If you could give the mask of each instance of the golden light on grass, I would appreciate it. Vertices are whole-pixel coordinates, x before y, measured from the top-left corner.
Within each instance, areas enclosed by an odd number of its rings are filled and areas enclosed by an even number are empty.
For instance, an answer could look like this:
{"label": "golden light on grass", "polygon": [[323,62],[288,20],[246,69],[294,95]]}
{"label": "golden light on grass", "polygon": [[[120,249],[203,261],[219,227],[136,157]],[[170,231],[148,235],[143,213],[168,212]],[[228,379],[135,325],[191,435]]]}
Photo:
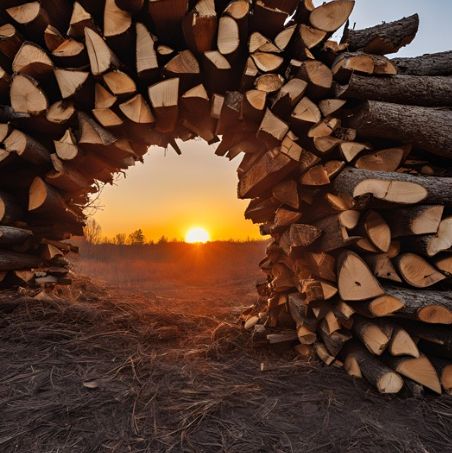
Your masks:
{"label": "golden light on grass", "polygon": [[185,242],[188,243],[194,244],[195,243],[206,243],[210,241],[210,235],[208,231],[204,228],[200,227],[191,227],[187,232],[185,236]]}

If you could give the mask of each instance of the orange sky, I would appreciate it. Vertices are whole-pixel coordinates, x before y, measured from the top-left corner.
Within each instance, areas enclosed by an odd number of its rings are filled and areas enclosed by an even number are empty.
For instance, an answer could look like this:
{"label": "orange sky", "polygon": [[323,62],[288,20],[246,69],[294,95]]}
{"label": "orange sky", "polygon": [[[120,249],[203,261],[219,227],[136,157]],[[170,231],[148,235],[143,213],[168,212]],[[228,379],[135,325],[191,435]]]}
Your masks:
{"label": "orange sky", "polygon": [[[166,158],[162,149],[154,148],[146,155],[144,165],[139,163],[127,172],[127,178],[119,182],[115,187],[107,186],[98,202],[105,207],[94,216],[103,229],[103,235],[112,236],[118,233],[128,233],[142,227],[148,239],[155,240],[164,235],[170,238],[183,239],[187,230],[192,226],[201,226],[209,230],[212,240],[260,238],[258,227],[243,219],[243,212],[249,202],[236,199],[237,178],[235,171],[240,158],[231,161],[214,155],[215,145],[211,147],[201,140],[181,144],[183,155],[178,157],[173,150],[168,150]],[[414,56],[429,52],[450,50],[450,19],[452,12],[452,0],[436,0],[430,3],[423,0],[395,0],[389,3],[372,0],[359,0],[350,19],[351,26],[356,23],[357,28],[364,28],[383,21],[390,21],[418,12],[420,16],[420,29],[414,42],[400,51],[399,56]],[[333,38],[340,39],[340,33]]]}
{"label": "orange sky", "polygon": [[126,179],[122,178],[115,186],[106,186],[98,203],[102,208],[94,216],[102,228],[102,235],[111,237],[118,233],[128,233],[137,228],[142,228],[147,238],[155,240],[164,235],[170,239],[183,239],[188,229],[194,226],[200,226],[208,229],[212,240],[224,240],[231,239],[240,240],[260,238],[258,227],[243,218],[243,213],[249,201],[236,199],[237,178],[236,169],[239,162],[239,158],[232,161],[214,154],[215,147],[198,140],[181,144],[183,154],[179,157],[171,148],[166,151],[160,148],[154,148],[146,155],[144,164],[138,163],[127,172]]}

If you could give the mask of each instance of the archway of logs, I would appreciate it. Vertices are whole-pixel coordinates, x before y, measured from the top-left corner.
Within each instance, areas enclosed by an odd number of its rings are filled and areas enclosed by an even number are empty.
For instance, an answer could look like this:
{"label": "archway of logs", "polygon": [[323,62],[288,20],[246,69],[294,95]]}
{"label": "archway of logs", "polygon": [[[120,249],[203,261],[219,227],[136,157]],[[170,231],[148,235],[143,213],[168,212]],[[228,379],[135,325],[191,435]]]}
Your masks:
{"label": "archway of logs", "polygon": [[[38,1],[2,0],[0,8],[0,275],[4,285],[69,283],[67,254],[73,247],[63,240],[82,232],[85,206],[100,182],[111,183],[113,175],[140,160],[150,145],[171,146],[180,153],[176,140],[197,137],[218,145],[215,153],[230,159],[240,155],[238,197],[251,199],[245,215],[273,238],[260,265],[267,278],[257,284],[259,301],[242,315],[245,328],[251,330],[256,342],[291,342],[300,356],[308,359],[315,355],[328,365],[343,366],[350,375],[365,378],[382,393],[397,393],[404,387],[412,391],[452,392],[452,299],[449,292],[452,272],[452,192],[450,160],[452,156],[452,52],[396,59],[384,57],[413,41],[418,28],[418,15],[362,30],[352,30],[346,24],[354,6],[353,0],[334,0],[316,7],[310,0],[198,0],[44,0]],[[346,23],[342,42],[331,41],[333,33]]]}

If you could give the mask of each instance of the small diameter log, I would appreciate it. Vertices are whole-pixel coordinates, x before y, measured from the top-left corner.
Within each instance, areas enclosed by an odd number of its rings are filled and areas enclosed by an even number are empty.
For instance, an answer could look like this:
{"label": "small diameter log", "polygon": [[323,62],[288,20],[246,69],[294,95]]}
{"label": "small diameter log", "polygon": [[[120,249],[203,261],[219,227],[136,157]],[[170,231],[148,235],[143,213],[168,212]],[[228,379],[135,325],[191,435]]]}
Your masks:
{"label": "small diameter log", "polygon": [[391,339],[393,327],[388,324],[382,323],[378,324],[365,318],[358,316],[354,316],[354,320],[353,329],[356,335],[371,353],[378,356],[382,355],[386,349]]}
{"label": "small diameter log", "polygon": [[11,271],[16,270],[27,269],[41,266],[41,260],[39,257],[31,255],[23,254],[7,251],[2,250],[0,254],[0,271]]}
{"label": "small diameter log", "polygon": [[419,288],[424,288],[429,287],[447,278],[437,270],[422,257],[413,253],[404,253],[404,254],[397,256],[395,260],[399,273],[405,282],[414,287]]}
{"label": "small diameter log", "polygon": [[347,347],[344,367],[349,375],[360,378],[363,377],[376,388],[381,393],[393,394],[397,393],[402,389],[404,382],[400,375],[395,372],[377,359],[358,343],[353,343]]}
{"label": "small diameter log", "polygon": [[419,76],[445,76],[452,75],[452,51],[447,51],[433,54],[426,54],[418,57],[410,58],[395,58],[391,60],[397,67],[399,74],[403,74]]}
{"label": "small diameter log", "polygon": [[413,204],[423,202],[429,204],[441,204],[452,206],[452,192],[449,178],[441,177],[433,177],[417,176],[393,172],[373,171],[358,169],[347,167],[336,177],[333,183],[334,189],[339,193],[356,198],[368,194],[373,195],[376,199],[394,203],[405,204]]}
{"label": "small diameter log", "polygon": [[345,301],[357,301],[371,299],[383,295],[384,291],[376,278],[375,278],[366,264],[356,253],[349,251],[344,251],[339,257],[337,261],[338,288],[341,298]]}
{"label": "small diameter log", "polygon": [[8,226],[4,226],[0,225],[0,247],[4,247],[8,248],[17,245],[22,244],[33,236],[32,232],[29,230],[25,230],[25,229]]}
{"label": "small diameter log", "polygon": [[387,295],[398,298],[405,305],[396,314],[396,316],[401,316],[431,324],[452,324],[452,295],[446,291],[427,291],[415,290],[401,287],[391,286],[385,286],[384,288]]}
{"label": "small diameter log", "polygon": [[435,369],[427,357],[422,354],[419,358],[405,357],[387,357],[385,360],[394,370],[403,376],[407,377],[441,395],[441,384]]}
{"label": "small diameter log", "polygon": [[349,51],[363,51],[368,53],[381,55],[395,53],[401,48],[411,43],[417,33],[419,25],[419,17],[417,13],[413,15],[393,22],[386,23],[360,30],[355,30],[346,28],[341,42],[347,42]]}
{"label": "small diameter log", "polygon": [[445,109],[437,109],[425,107],[403,105],[374,101],[366,101],[349,120],[348,126],[358,130],[361,136],[366,137],[381,138],[408,142],[435,155],[452,159],[452,136],[448,132],[452,127],[452,111]]}
{"label": "small diameter log", "polygon": [[342,99],[357,99],[365,101],[370,100],[399,104],[436,107],[452,105],[452,81],[450,77],[397,75],[386,78],[362,76],[354,73],[346,85],[340,85],[336,86],[335,91],[336,96]]}
{"label": "small diameter log", "polygon": [[358,313],[369,318],[376,318],[390,316],[396,313],[404,307],[404,303],[400,299],[396,297],[391,295],[386,294],[376,298],[372,300],[366,301],[361,301],[352,303],[353,309]]}

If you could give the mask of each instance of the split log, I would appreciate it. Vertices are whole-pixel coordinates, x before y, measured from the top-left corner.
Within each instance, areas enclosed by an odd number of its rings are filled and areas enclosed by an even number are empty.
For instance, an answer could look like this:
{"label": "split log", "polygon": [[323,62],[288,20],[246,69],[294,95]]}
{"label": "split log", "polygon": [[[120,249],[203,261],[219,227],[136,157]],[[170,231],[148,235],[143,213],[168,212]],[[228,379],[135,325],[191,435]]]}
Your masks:
{"label": "split log", "polygon": [[90,63],[91,73],[96,76],[104,73],[113,68],[118,67],[119,63],[116,57],[101,36],[89,27],[84,27],[85,43],[87,50]]}
{"label": "split log", "polygon": [[428,257],[434,256],[443,251],[450,251],[452,247],[452,217],[447,217],[440,222],[437,233],[418,236],[411,238],[406,238],[403,242],[406,247],[407,248],[419,253]]}
{"label": "split log", "polygon": [[214,41],[217,30],[217,17],[213,0],[202,0],[197,2],[193,9],[185,16],[182,22],[182,26],[185,40],[189,49],[193,52],[200,54],[206,51],[214,50]]}
{"label": "split log", "polygon": [[410,58],[395,58],[391,60],[397,67],[400,74],[420,76],[445,76],[452,75],[452,51],[448,51],[432,54],[426,54],[418,57]]}
{"label": "split log", "polygon": [[354,343],[347,347],[346,356],[344,366],[348,374],[355,377],[364,377],[370,383],[375,386],[380,393],[385,393],[392,394],[397,393],[402,389],[404,382],[402,378],[390,368],[385,365],[372,355],[367,350],[357,343]]}
{"label": "split log", "polygon": [[452,105],[452,82],[451,77],[427,76],[396,75],[386,78],[362,76],[354,73],[346,85],[340,85],[335,87],[335,95],[342,99],[372,100],[391,103],[408,105],[438,107]]}
{"label": "split log", "polygon": [[421,235],[428,234],[436,234],[439,228],[444,209],[444,206],[440,205],[423,205],[406,208],[399,208],[395,211],[384,211],[383,214],[391,229],[391,236],[395,238],[403,236]]}
{"label": "split log", "polygon": [[148,90],[149,97],[157,119],[156,129],[162,132],[169,132],[175,129],[178,116],[178,104],[179,82],[179,78],[171,78],[155,84],[149,87]]}
{"label": "split log", "polygon": [[405,253],[396,257],[396,263],[399,273],[405,282],[410,285],[417,288],[426,288],[444,280],[446,277],[437,270],[424,259],[420,256],[413,253]]}
{"label": "split log", "polygon": [[364,261],[356,254],[350,251],[344,251],[339,257],[337,263],[338,288],[341,298],[345,301],[354,301],[371,299],[383,295],[384,291],[376,278],[374,277]]}
{"label": "split log", "polygon": [[373,171],[357,169],[347,167],[336,177],[333,183],[334,189],[339,193],[355,198],[368,194],[372,194],[375,199],[393,203],[406,204],[412,204],[419,203],[452,205],[452,193],[450,189],[450,183],[449,178],[417,176],[406,174],[391,172]]}
{"label": "split log", "polygon": [[418,13],[414,15],[395,21],[360,30],[355,30],[346,28],[341,42],[347,43],[349,51],[362,51],[381,55],[395,53],[401,48],[411,43],[417,33],[419,25],[419,18]]}
{"label": "split log", "polygon": [[416,358],[420,357],[420,353],[416,343],[407,331],[399,326],[395,325],[393,328],[393,331],[390,343],[388,348],[388,352],[393,356],[408,356]]}
{"label": "split log", "polygon": [[431,363],[426,356],[421,355],[419,358],[405,357],[387,357],[385,360],[394,370],[403,376],[407,377],[420,384],[441,395],[441,384],[438,378],[436,371]]}
{"label": "split log", "polygon": [[289,174],[297,168],[297,162],[283,154],[278,152],[269,151],[264,154],[260,160],[243,175],[241,177],[238,188],[238,194],[239,198],[252,198],[264,194],[272,188]]}
{"label": "split log", "polygon": [[348,125],[359,130],[361,136],[366,137],[382,138],[409,142],[424,150],[441,157],[452,159],[452,137],[447,132],[452,126],[452,112],[448,110],[386,103],[375,101],[368,101],[363,104],[349,120]]}
{"label": "split log", "polygon": [[144,24],[138,22],[136,25],[136,48],[135,52],[136,58],[136,70],[139,78],[147,82],[153,82],[157,80],[159,66],[157,58],[157,54],[155,48],[155,42],[153,37]]}
{"label": "split log", "polygon": [[443,389],[448,395],[452,395],[452,364],[451,362],[438,357],[430,357],[430,360],[436,371],[440,380]]}
{"label": "split log", "polygon": [[16,74],[12,80],[10,94],[11,106],[16,113],[24,113],[32,115],[37,115],[47,110],[48,106],[48,101],[45,94],[38,85],[37,81],[29,76],[20,74]]}
{"label": "split log", "polygon": [[14,130],[5,140],[5,149],[10,152],[15,152],[20,157],[26,161],[38,166],[46,165],[50,164],[50,153],[44,146],[29,136],[18,130]]}
{"label": "split log", "polygon": [[357,336],[371,353],[378,356],[383,354],[390,342],[393,328],[388,324],[382,323],[378,324],[365,318],[358,316],[354,316],[353,330]]}

